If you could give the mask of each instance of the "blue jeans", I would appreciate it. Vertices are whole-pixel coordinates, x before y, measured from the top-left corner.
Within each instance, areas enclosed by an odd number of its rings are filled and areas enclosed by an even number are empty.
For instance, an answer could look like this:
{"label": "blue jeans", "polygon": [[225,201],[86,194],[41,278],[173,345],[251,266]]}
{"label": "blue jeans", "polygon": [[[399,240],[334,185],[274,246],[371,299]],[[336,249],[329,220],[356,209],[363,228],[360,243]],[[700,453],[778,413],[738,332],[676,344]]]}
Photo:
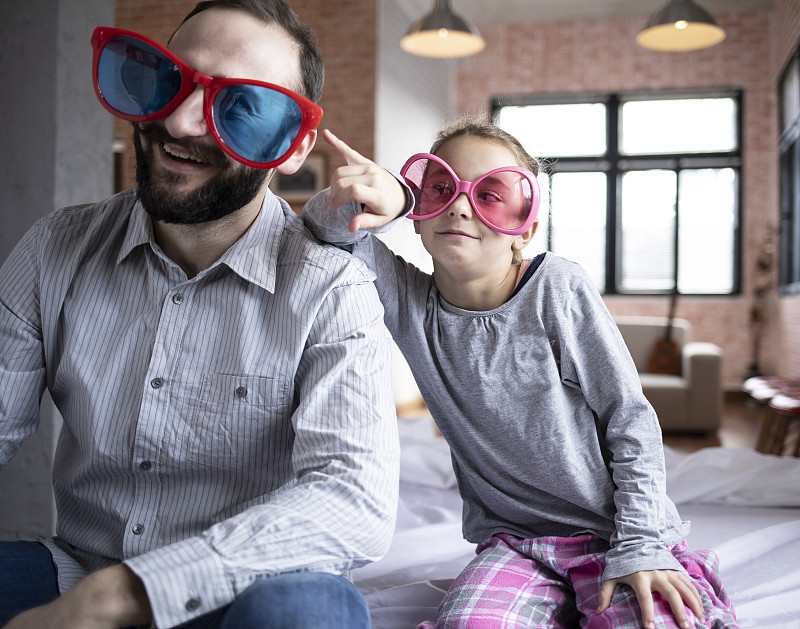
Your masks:
{"label": "blue jeans", "polygon": [[[370,629],[371,623],[366,601],[351,582],[342,577],[324,573],[298,572],[279,575],[259,580],[249,587],[230,605],[180,625],[180,629],[260,629],[266,627],[273,629]],[[27,609],[48,603],[58,596],[56,572],[50,553],[44,546],[35,542],[0,542],[0,627],[17,614]]]}
{"label": "blue jeans", "polygon": [[9,542],[0,540],[0,628],[13,617],[24,610],[49,603],[59,595],[55,569],[49,549],[36,542],[24,541]]}

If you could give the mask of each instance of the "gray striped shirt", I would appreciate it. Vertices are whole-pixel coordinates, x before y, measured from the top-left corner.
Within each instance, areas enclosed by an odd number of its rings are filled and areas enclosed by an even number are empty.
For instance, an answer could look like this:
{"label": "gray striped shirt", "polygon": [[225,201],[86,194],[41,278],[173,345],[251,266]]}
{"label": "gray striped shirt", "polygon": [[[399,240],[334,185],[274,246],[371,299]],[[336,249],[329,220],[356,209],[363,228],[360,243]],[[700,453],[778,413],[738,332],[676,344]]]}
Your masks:
{"label": "gray striped shirt", "polygon": [[315,242],[289,207],[269,193],[254,225],[213,265],[190,280],[153,242],[151,222],[130,190],[100,203],[60,210],[42,219],[24,237],[0,270],[0,467],[36,429],[40,396],[47,387],[65,420],[55,458],[54,483],[58,513],[58,538],[46,542],[56,558],[62,592],[87,572],[124,561],[145,583],[158,627],[171,627],[229,603],[257,578],[286,571],[307,570],[341,573],[380,557],[389,547],[397,498],[399,454],[390,375],[390,346],[371,272],[347,254]]}

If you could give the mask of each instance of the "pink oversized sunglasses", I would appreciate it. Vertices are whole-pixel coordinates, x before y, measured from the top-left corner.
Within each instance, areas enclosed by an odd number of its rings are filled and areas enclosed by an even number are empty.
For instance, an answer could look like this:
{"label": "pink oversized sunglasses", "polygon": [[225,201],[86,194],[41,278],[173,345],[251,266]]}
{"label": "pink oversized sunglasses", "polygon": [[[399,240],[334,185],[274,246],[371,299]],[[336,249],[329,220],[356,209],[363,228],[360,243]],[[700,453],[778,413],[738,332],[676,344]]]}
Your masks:
{"label": "pink oversized sunglasses", "polygon": [[492,170],[472,182],[460,180],[450,166],[442,159],[432,154],[420,153],[409,158],[401,170],[401,174],[411,188],[415,201],[413,212],[407,216],[414,220],[425,220],[439,215],[450,206],[461,193],[466,194],[478,218],[492,229],[503,234],[518,235],[530,229],[536,219],[540,203],[540,190],[536,177],[531,171],[517,167],[504,167]]}

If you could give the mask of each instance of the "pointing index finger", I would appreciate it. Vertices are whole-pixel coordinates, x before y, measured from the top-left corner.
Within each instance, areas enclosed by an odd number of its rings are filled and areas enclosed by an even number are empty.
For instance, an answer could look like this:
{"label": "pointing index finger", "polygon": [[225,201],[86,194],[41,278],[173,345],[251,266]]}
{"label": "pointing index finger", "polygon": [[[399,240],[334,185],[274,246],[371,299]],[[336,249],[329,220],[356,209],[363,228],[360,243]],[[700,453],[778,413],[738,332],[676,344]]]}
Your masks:
{"label": "pointing index finger", "polygon": [[322,133],[325,140],[345,161],[349,165],[367,163],[371,161],[364,157],[327,129],[324,129]]}

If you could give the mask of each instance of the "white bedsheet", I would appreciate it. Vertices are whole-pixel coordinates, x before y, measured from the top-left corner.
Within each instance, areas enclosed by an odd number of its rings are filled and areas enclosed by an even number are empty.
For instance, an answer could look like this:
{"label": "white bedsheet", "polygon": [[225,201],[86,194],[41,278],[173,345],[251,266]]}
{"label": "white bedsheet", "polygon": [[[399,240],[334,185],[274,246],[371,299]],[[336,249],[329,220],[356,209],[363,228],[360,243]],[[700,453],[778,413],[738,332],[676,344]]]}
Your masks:
{"label": "white bedsheet", "polygon": [[[690,547],[712,549],[719,555],[722,580],[733,601],[742,627],[756,629],[800,629],[800,460],[758,454],[748,450],[710,448],[688,455],[666,449],[668,491],[684,519],[691,520]],[[369,601],[374,629],[414,629],[422,620],[431,619],[450,582],[474,555],[474,546],[463,540],[461,533],[461,504],[455,485],[448,448],[441,438],[435,436],[430,419],[401,420],[401,501],[393,544],[386,558],[353,572],[354,580]]]}

